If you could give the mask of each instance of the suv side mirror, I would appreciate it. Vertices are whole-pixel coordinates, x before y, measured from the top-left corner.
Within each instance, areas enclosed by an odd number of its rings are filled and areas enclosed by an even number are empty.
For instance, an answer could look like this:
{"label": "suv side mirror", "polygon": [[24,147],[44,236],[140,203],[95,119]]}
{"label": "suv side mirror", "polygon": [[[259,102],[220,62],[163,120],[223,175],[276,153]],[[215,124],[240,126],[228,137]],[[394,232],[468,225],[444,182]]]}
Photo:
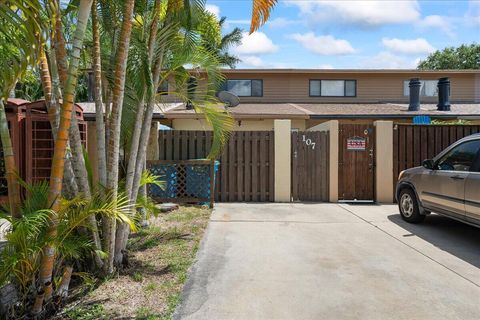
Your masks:
{"label": "suv side mirror", "polygon": [[422,162],[422,166],[427,169],[432,170],[434,169],[434,161],[431,159],[427,159]]}

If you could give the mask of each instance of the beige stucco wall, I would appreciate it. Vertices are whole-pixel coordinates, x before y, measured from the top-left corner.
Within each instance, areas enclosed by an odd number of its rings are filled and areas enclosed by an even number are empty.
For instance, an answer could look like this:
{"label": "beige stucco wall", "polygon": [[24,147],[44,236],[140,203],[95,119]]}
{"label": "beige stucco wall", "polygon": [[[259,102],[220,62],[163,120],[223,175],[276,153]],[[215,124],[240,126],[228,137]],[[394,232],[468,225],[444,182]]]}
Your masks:
{"label": "beige stucco wall", "polygon": [[374,124],[376,128],[376,154],[375,158],[376,164],[375,177],[376,201],[380,203],[393,203],[393,183],[392,185],[393,177],[393,121],[376,121]]}
{"label": "beige stucco wall", "polygon": [[[267,119],[255,120],[245,120],[235,121],[234,131],[270,131],[274,129],[274,123],[275,119]],[[172,128],[176,130],[211,130],[211,129],[204,119],[172,119]],[[305,124],[306,120],[296,119],[291,121],[291,128],[299,130],[305,130]]]}
{"label": "beige stucco wall", "polygon": [[159,138],[158,131],[158,122],[152,122],[149,139],[147,149],[146,160],[158,160],[159,158],[159,151],[158,136]]}
{"label": "beige stucco wall", "polygon": [[331,120],[326,122],[321,123],[308,129],[308,131],[329,131],[329,202],[338,202],[338,172],[339,138],[339,120]]}
{"label": "beige stucco wall", "polygon": [[275,159],[275,166],[274,170],[275,174],[274,183],[274,195],[275,202],[291,202],[291,120],[275,120],[274,123],[275,153],[274,151]]}

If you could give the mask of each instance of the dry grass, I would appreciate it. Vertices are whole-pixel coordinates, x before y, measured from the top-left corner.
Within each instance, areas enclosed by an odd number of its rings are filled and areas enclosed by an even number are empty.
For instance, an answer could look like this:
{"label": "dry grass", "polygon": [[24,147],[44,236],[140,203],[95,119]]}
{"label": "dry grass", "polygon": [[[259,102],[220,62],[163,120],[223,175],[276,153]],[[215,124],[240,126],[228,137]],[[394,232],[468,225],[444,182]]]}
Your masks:
{"label": "dry grass", "polygon": [[186,279],[188,269],[192,263],[207,224],[211,211],[210,209],[195,207],[181,207],[179,210],[165,214],[152,221],[150,226],[131,236],[128,244],[129,254],[129,267],[113,278],[106,281],[82,299],[81,303],[65,312],[67,319],[83,320],[98,319],[170,319],[173,312],[179,300],[181,290]]}

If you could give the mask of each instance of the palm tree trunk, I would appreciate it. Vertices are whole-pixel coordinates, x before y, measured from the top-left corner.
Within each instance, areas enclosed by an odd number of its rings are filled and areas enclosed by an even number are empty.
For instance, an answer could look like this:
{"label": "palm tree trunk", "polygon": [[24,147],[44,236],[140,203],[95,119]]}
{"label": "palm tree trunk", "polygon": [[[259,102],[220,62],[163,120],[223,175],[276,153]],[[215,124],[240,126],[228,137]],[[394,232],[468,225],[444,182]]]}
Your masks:
{"label": "palm tree trunk", "polygon": [[[69,133],[69,141],[71,154],[72,156],[70,160],[78,188],[78,191],[84,195],[87,199],[91,197],[91,191],[88,179],[88,174],[83,153],[83,147],[76,114],[76,108],[73,108]],[[60,12],[57,12],[56,30],[55,39],[55,47],[57,59],[63,63],[58,63],[59,69],[59,74],[60,82],[65,86],[64,79],[67,79],[66,68],[68,65],[66,55],[65,41],[61,29],[61,22],[59,18]],[[94,215],[88,216],[93,242],[97,251],[95,258],[95,262],[100,269],[103,265],[103,262],[99,252],[102,248],[99,231],[98,230],[98,224]]]}
{"label": "palm tree trunk", "polygon": [[62,298],[66,298],[68,296],[68,292],[72,274],[74,268],[70,265],[66,265],[64,269],[64,270],[60,284],[57,291],[58,295]]}
{"label": "palm tree trunk", "polygon": [[17,179],[16,167],[15,163],[15,157],[12,145],[8,123],[6,116],[4,105],[2,100],[0,98],[0,136],[2,144],[3,154],[5,166],[8,194],[9,203],[11,215],[15,218],[21,218],[22,216],[18,206],[20,202],[20,194],[19,185]]}
{"label": "palm tree trunk", "polygon": [[40,314],[42,310],[43,303],[45,295],[45,292],[43,288],[39,288],[41,289],[38,289],[36,294],[35,301],[32,308],[31,312],[33,316],[36,316]]}
{"label": "palm tree trunk", "polygon": [[[136,201],[136,195],[138,191],[138,182],[136,185],[136,190],[133,191],[136,168],[138,161],[138,152],[140,148],[140,141],[144,142],[149,140],[141,140],[141,135],[143,128],[145,117],[145,96],[148,90],[144,88],[138,107],[132,139],[126,177],[126,191],[131,205],[134,205]],[[156,43],[161,4],[161,0],[156,0],[154,6],[153,18],[150,28],[150,33],[148,45],[148,63],[150,68],[152,62]],[[115,263],[120,264],[123,259],[123,252],[126,248],[129,232],[129,226],[123,223],[119,225],[116,235],[115,254]],[[152,94],[154,98],[155,90],[152,90]],[[135,197],[131,196],[135,193]],[[152,86],[156,89],[155,85]]]}
{"label": "palm tree trunk", "polygon": [[[132,198],[136,201],[142,173],[144,169],[144,164],[146,160],[146,155],[147,147],[148,143],[142,143],[139,148],[137,162],[134,179],[134,183],[132,189]],[[155,103],[155,96],[152,96],[148,102],[145,114],[144,121],[142,128],[142,132],[140,137],[140,141],[148,141],[150,134],[152,120]],[[159,85],[160,79],[161,68],[163,61],[162,55],[155,63],[153,70],[153,84],[155,93]]]}
{"label": "palm tree trunk", "polygon": [[[113,97],[109,128],[110,133],[107,154],[107,169],[109,173],[107,180],[107,188],[111,190],[115,198],[117,196],[118,188],[120,139],[120,126],[124,93],[125,82],[128,53],[132,27],[132,19],[135,0],[125,0],[123,19],[116,55],[115,68],[115,80],[113,91]],[[108,246],[105,248],[108,254],[107,261],[104,270],[108,273],[112,273],[114,269],[113,265],[115,252],[116,220],[106,218],[109,232],[105,235]]]}
{"label": "palm tree trunk", "polygon": [[[134,128],[132,136],[128,163],[126,177],[126,183],[125,187],[127,195],[131,201],[132,188],[138,152],[140,141],[140,136],[142,128],[144,118],[145,110],[145,106],[143,98],[138,104],[137,108]],[[143,94],[144,96],[147,90],[143,90]]]}
{"label": "palm tree trunk", "polygon": [[[72,153],[72,165],[80,192],[84,194],[88,199],[91,195],[90,187],[88,181],[88,174],[85,165],[83,153],[83,149],[80,132],[78,126],[78,122],[76,116],[75,106],[72,111],[71,124],[69,134],[70,149]],[[57,12],[56,30],[55,37],[55,47],[57,59],[59,61],[58,66],[59,67],[58,71],[60,79],[60,83],[64,86],[66,85],[68,63],[66,58],[67,56],[64,39],[61,28],[61,22],[59,16],[61,12]]]}
{"label": "palm tree trunk", "polygon": [[[144,100],[147,92],[147,88],[144,88],[139,104],[138,104],[134,130],[133,132],[128,165],[126,179],[126,188],[127,196],[131,199],[133,180],[135,173],[136,163],[141,132],[143,124],[145,109]],[[148,60],[149,68],[151,68],[156,42],[158,27],[158,23],[160,12],[161,0],[156,0],[155,2],[152,22],[150,28],[150,33],[148,45]]]}
{"label": "palm tree trunk", "polygon": [[[61,91],[58,87],[53,85],[52,79],[58,79],[57,66],[55,56],[50,61],[50,68],[44,51],[42,49],[39,56],[41,81],[50,122],[52,130],[52,135],[55,141],[57,133],[59,118],[59,101],[56,99],[61,95]],[[71,156],[69,151],[66,156],[63,183],[63,193],[67,198],[71,198],[78,193],[78,188],[71,163]]]}
{"label": "palm tree trunk", "polygon": [[[145,108],[143,98],[138,105],[134,129],[131,140],[131,144],[126,177],[126,185],[125,190],[132,206],[135,202],[132,198],[131,199],[133,182],[134,177],[138,151],[140,142],[140,137],[144,118]],[[116,232],[115,251],[115,255],[114,260],[115,264],[120,265],[123,260],[123,251],[125,250],[129,232],[129,225],[125,223],[120,223],[117,228]],[[137,209],[133,205],[132,210],[134,211]]]}
{"label": "palm tree trunk", "polygon": [[[72,110],[74,106],[74,97],[77,80],[77,74],[83,42],[92,4],[92,0],[80,0],[78,12],[77,24],[72,46],[72,55],[68,71],[68,76],[64,88],[64,94],[58,131],[54,146],[54,153],[50,181],[50,187],[48,199],[54,212],[58,210],[62,186],[65,156],[68,140],[68,135],[71,123]],[[48,283],[52,281],[52,275],[54,263],[55,249],[51,244],[47,244],[44,248],[40,264],[40,268],[39,279],[46,289],[49,288],[45,295],[47,299],[51,297],[51,286],[45,286]],[[57,230],[58,222],[55,213],[50,215],[49,229],[48,227],[47,236],[52,239],[57,236]]]}
{"label": "palm tree trunk", "polygon": [[64,86],[67,80],[68,64],[66,52],[66,47],[65,42],[62,31],[61,13],[60,10],[61,6],[60,5],[60,0],[58,0],[56,5],[57,10],[55,18],[55,27],[54,44],[57,55],[57,65],[60,82],[60,87],[63,93]]}
{"label": "palm tree trunk", "polygon": [[99,24],[97,14],[97,0],[94,0],[92,8],[92,21],[93,43],[93,62],[94,84],[94,94],[96,118],[96,126],[97,146],[98,158],[97,163],[98,167],[99,181],[102,186],[106,186],[107,179],[106,160],[105,128],[104,111],[102,100],[102,81],[101,58],[100,41]]}

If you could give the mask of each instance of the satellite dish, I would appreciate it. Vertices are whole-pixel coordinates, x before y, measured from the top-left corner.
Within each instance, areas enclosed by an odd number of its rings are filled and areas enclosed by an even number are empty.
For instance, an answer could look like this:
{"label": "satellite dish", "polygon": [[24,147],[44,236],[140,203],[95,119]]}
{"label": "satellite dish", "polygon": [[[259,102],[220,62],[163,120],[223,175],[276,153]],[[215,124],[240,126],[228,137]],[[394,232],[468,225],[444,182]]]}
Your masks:
{"label": "satellite dish", "polygon": [[240,100],[238,96],[227,91],[222,91],[218,93],[218,99],[224,103],[225,103],[226,107],[235,107],[239,105],[240,104]]}

